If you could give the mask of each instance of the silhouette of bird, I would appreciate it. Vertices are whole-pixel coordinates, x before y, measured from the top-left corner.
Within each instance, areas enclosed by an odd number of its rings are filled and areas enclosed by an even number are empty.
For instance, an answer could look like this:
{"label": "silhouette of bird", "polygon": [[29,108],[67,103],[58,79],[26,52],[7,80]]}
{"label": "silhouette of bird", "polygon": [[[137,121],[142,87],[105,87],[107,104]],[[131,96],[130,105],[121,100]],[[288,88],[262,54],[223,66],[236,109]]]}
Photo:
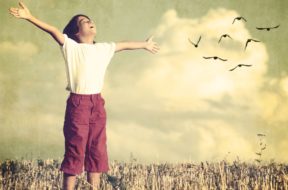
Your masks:
{"label": "silhouette of bird", "polygon": [[263,137],[267,135],[259,133],[260,134],[256,134],[258,135],[256,136]]}
{"label": "silhouette of bird", "polygon": [[262,151],[266,149],[266,143],[265,146],[264,145],[261,149]]}
{"label": "silhouette of bird", "polygon": [[219,59],[222,61],[227,61],[227,59],[223,59],[219,57],[215,56],[209,57],[205,57],[203,56],[204,59],[212,59],[213,57],[214,60]]}
{"label": "silhouette of bird", "polygon": [[244,66],[249,67],[253,65],[242,64],[238,64],[237,66],[229,70],[229,71],[233,71],[234,70],[238,67],[240,67]]}
{"label": "silhouette of bird", "polygon": [[261,160],[257,159],[254,160],[259,163],[261,162]]}
{"label": "silhouette of bird", "polygon": [[192,42],[188,37],[188,39],[192,45],[193,44],[195,47],[196,48],[197,48],[199,43],[201,39],[201,36],[200,36],[197,43],[196,44]]}
{"label": "silhouette of bird", "polygon": [[264,28],[260,27],[256,27],[256,29],[261,30],[265,30],[270,31],[270,29],[275,29],[279,27],[281,25],[278,25],[274,27],[262,27]]}
{"label": "silhouette of bird", "polygon": [[253,39],[247,39],[244,50],[246,50],[247,47],[249,42],[253,41],[254,42],[260,42],[260,41]]}
{"label": "silhouette of bird", "polygon": [[218,42],[219,44],[223,36],[225,38],[228,37],[231,39],[232,39],[229,34],[223,34],[223,35],[222,34]]}
{"label": "silhouette of bird", "polygon": [[234,18],[233,22],[231,23],[234,24],[235,20],[241,20],[241,19],[245,21],[246,22],[248,21],[243,17],[242,16]]}

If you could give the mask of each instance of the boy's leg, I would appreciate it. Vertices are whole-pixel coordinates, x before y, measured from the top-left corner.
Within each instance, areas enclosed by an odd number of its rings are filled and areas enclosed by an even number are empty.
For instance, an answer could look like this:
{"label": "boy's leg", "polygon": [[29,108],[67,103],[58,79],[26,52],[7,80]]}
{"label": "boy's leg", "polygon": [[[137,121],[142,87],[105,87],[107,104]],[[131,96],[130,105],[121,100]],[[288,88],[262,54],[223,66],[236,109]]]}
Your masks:
{"label": "boy's leg", "polygon": [[74,94],[69,97],[67,101],[64,126],[65,146],[65,153],[64,158],[62,162],[60,170],[64,172],[63,177],[63,189],[74,189],[76,179],[76,175],[80,174],[83,170],[84,160],[86,145],[88,139],[89,125],[89,118],[90,108],[92,103],[88,101],[80,95],[76,95]]}
{"label": "boy's leg", "polygon": [[93,172],[87,172],[87,181],[93,186],[89,189],[92,190],[96,190],[100,189],[100,177],[101,173]]}
{"label": "boy's leg", "polygon": [[100,177],[101,173],[109,171],[108,160],[106,140],[106,112],[104,106],[105,102],[101,95],[93,97],[93,101],[94,107],[93,106],[92,116],[89,123],[89,131],[84,165],[88,175],[87,174],[88,181],[91,180],[91,184],[96,183],[98,186],[100,183]]}
{"label": "boy's leg", "polygon": [[76,177],[75,175],[71,175],[69,174],[63,173],[63,190],[74,190],[75,183],[76,181]]}

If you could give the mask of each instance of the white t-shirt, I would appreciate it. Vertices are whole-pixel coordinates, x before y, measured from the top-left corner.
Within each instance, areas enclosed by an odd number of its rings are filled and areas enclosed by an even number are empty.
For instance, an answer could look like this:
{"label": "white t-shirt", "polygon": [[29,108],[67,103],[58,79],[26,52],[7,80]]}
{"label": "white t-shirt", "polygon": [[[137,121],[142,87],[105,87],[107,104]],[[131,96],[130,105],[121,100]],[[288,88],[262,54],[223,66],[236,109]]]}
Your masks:
{"label": "white t-shirt", "polygon": [[104,77],[106,69],[112,58],[114,54],[116,45],[114,42],[107,42],[91,44],[79,43],[71,39],[64,33],[65,42],[61,48],[65,60],[66,66],[66,72],[68,84],[66,89],[74,93],[79,94],[93,94],[100,93],[102,89],[103,85]]}

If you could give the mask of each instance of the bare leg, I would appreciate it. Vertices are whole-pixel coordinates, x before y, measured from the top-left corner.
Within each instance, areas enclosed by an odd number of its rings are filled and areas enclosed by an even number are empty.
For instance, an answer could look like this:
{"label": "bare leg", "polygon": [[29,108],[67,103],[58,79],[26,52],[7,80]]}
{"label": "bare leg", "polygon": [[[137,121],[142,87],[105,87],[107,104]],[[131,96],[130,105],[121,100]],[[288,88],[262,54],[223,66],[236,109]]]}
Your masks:
{"label": "bare leg", "polygon": [[91,172],[87,172],[87,180],[93,187],[92,189],[92,186],[90,190],[98,190],[100,187],[100,177],[101,173]]}
{"label": "bare leg", "polygon": [[75,183],[76,179],[76,176],[74,175],[72,175],[64,173],[63,176],[64,176],[63,179],[63,190],[74,190]]}

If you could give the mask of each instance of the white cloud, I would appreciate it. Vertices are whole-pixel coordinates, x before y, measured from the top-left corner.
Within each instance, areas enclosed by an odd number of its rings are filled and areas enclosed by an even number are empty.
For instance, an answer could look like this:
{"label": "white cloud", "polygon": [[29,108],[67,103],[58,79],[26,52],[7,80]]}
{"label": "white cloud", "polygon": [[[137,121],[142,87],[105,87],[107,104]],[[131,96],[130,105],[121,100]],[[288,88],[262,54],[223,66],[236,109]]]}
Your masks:
{"label": "white cloud", "polygon": [[39,50],[37,46],[34,44],[30,42],[19,41],[19,42],[2,41],[1,43],[0,41],[0,54],[13,54],[16,56],[21,55],[19,56],[28,57],[37,54]]}
{"label": "white cloud", "polygon": [[[112,113],[121,115],[111,119],[110,132],[111,136],[109,140],[113,151],[124,157],[126,152],[134,152],[142,158],[151,162],[159,151],[159,160],[165,161],[186,160],[191,156],[192,160],[198,161],[202,160],[223,159],[230,151],[230,159],[240,158],[246,160],[254,160],[257,149],[256,134],[260,132],[269,133],[266,137],[270,139],[270,152],[280,151],[279,147],[283,147],[287,142],[284,137],[278,140],[276,136],[280,131],[271,131],[269,127],[271,123],[280,122],[287,122],[286,116],[288,104],[283,97],[287,98],[287,77],[269,85],[278,90],[282,95],[268,88],[263,88],[274,80],[266,76],[269,56],[264,43],[251,43],[244,52],[245,43],[248,38],[258,38],[251,35],[242,21],[232,24],[233,18],[240,15],[233,10],[217,9],[209,11],[203,18],[180,18],[175,10],[167,10],[158,26],[150,32],[155,35],[155,39],[160,45],[161,51],[156,55],[138,59],[145,61],[136,64],[145,65],[142,71],[132,76],[135,81],[135,85],[133,89],[121,83],[121,88],[111,88],[107,83],[105,89],[107,95],[117,106],[109,108]],[[203,59],[203,56],[218,56],[229,60],[227,62]],[[197,41],[201,34],[202,38],[197,49],[188,42],[188,37],[193,41]],[[251,67],[241,67],[232,72],[228,70],[239,64],[251,64]],[[222,39],[221,44],[217,43],[221,35],[227,33],[234,39]],[[288,155],[284,153],[279,160],[287,159]],[[267,159],[273,158],[274,154],[266,155]],[[124,148],[117,147],[120,143]],[[117,93],[117,97],[112,95]]]}
{"label": "white cloud", "polygon": [[[251,37],[243,24],[231,25],[231,18],[237,17],[237,12],[220,9],[221,10],[212,10],[205,16],[201,19],[185,19],[179,18],[174,10],[169,10],[164,16],[163,22],[155,30],[156,37],[161,43],[161,51],[155,60],[152,60],[153,65],[148,65],[151,67],[144,72],[140,78],[138,85],[154,91],[157,96],[169,99],[179,105],[179,100],[185,102],[193,100],[197,102],[204,98],[217,100],[224,96],[230,96],[239,102],[242,100],[246,101],[243,97],[255,98],[258,96],[251,96],[251,94],[255,94],[262,84],[262,78],[268,68],[266,64],[268,57],[264,44],[251,44],[255,47],[243,51],[246,39]],[[243,45],[235,49],[223,46],[217,42],[222,33],[229,33],[233,38],[231,43]],[[189,37],[196,39],[201,35],[203,36],[197,49],[190,44],[187,39]],[[213,56],[216,55],[229,60],[225,62],[203,59],[203,56]],[[250,68],[239,68],[232,72],[227,71],[239,64],[249,64],[254,65]],[[239,32],[243,32],[243,36],[239,37]],[[219,24],[221,29],[219,30]]]}

